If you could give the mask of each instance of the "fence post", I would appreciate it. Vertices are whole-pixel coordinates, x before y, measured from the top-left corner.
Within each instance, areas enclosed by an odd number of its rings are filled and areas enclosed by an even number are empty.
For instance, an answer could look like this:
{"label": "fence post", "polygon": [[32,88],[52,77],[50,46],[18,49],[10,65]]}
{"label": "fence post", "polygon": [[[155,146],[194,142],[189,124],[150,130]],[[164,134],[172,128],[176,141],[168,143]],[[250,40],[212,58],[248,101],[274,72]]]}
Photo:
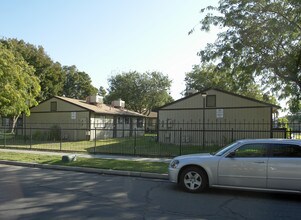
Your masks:
{"label": "fence post", "polygon": [[30,126],[30,149],[32,149],[32,130]]}
{"label": "fence post", "polygon": [[234,140],[234,129],[232,127],[231,132],[231,142],[235,141]]}
{"label": "fence post", "polygon": [[134,131],[134,154],[136,157],[136,146],[137,142],[136,144],[137,138],[137,128],[135,128]]}
{"label": "fence post", "polygon": [[182,155],[182,128],[180,128],[180,155]]}
{"label": "fence post", "polygon": [[202,141],[202,148],[204,151],[205,147],[205,129],[203,125],[203,130],[202,134],[203,132]]}
{"label": "fence post", "polygon": [[5,122],[4,129],[4,133],[3,131],[4,137],[4,147],[6,147],[6,124]]}
{"label": "fence post", "polygon": [[95,135],[94,140],[94,154],[96,154],[96,150],[97,140],[97,131],[95,126],[94,131]]}
{"label": "fence post", "polygon": [[60,129],[60,151],[62,151],[62,129]]}

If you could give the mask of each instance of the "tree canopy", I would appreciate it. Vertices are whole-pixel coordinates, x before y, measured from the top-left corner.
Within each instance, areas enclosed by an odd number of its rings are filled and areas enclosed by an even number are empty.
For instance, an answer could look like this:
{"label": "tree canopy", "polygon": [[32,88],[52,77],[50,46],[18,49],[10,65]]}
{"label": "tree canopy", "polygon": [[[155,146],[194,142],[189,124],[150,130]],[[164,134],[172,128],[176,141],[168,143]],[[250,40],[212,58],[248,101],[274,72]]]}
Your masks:
{"label": "tree canopy", "polygon": [[116,100],[120,98],[126,102],[126,108],[143,114],[149,114],[152,110],[156,108],[172,101],[172,98],[169,94],[171,83],[167,76],[159,72],[151,72],[141,73],[134,71],[126,72],[113,76],[108,79],[109,89],[108,88],[109,93],[106,97],[106,100],[109,102]]}
{"label": "tree canopy", "polygon": [[107,92],[103,86],[100,86],[98,90],[98,93],[97,94],[103,97],[105,97],[107,93]]}
{"label": "tree canopy", "polygon": [[79,71],[78,70],[75,66],[64,66],[63,69],[66,75],[66,79],[63,87],[63,91],[62,94],[67,97],[71,98],[80,99],[84,99],[91,95],[96,95],[98,91],[97,88],[96,88],[92,86],[92,82],[90,77],[87,73]]}
{"label": "tree canopy", "polygon": [[235,75],[231,73],[231,70],[218,70],[214,64],[206,65],[205,64],[201,66],[197,65],[193,67],[192,71],[186,73],[185,81],[186,85],[186,94],[190,90],[196,90],[201,91],[210,88],[215,88],[231,92],[242,95],[248,97],[267,102],[272,104],[276,104],[276,99],[268,93],[262,93],[259,85],[255,83],[252,79],[245,78],[244,74],[241,72],[236,72]]}
{"label": "tree canopy", "polygon": [[206,48],[199,52],[202,62],[216,62],[219,69],[230,69],[232,74],[242,74],[248,79],[254,78],[259,78],[264,86],[274,92],[279,94],[279,98],[285,98],[290,97],[295,100],[291,102],[291,110],[296,110],[300,107],[301,85],[301,0],[221,0],[218,7],[209,7],[202,9],[202,13],[208,12],[201,21],[201,30],[209,31],[212,26],[217,26],[222,27],[224,31],[218,34],[217,40],[213,43],[207,44]]}
{"label": "tree canopy", "polygon": [[34,68],[34,75],[38,77],[41,87],[41,91],[37,99],[38,102],[45,100],[55,95],[57,95],[62,91],[65,79],[65,75],[61,66],[59,62],[53,62],[51,58],[47,54],[42,46],[37,47],[29,43],[25,43],[23,40],[11,39],[2,39],[1,42],[6,45],[6,47],[20,54],[27,64]]}
{"label": "tree canopy", "polygon": [[18,53],[14,53],[12,50],[8,49],[0,42],[0,88],[1,86],[0,95],[0,115],[7,117],[11,117],[13,120],[13,128],[19,116],[23,113],[29,116],[30,112],[29,108],[37,104],[36,98],[39,94],[40,90],[39,79],[34,75],[34,71],[33,67],[29,66],[25,60]]}
{"label": "tree canopy", "polygon": [[56,95],[64,95],[71,98],[85,99],[87,96],[97,94],[97,89],[92,86],[92,82],[88,74],[77,69],[76,66],[64,66],[63,68],[59,62],[54,62],[47,54],[42,46],[36,46],[29,43],[25,43],[23,40],[11,39],[0,39],[0,42],[7,48],[12,51],[23,59],[29,66],[33,67],[34,75],[39,78],[39,82],[41,90],[36,100],[40,102],[50,98]]}

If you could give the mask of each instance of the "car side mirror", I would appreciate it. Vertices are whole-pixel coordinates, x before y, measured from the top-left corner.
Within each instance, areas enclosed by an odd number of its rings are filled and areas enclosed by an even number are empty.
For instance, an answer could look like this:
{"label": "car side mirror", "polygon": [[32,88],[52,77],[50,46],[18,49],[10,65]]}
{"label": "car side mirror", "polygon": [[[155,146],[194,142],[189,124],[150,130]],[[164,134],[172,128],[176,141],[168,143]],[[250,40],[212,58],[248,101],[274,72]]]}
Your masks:
{"label": "car side mirror", "polygon": [[234,158],[235,156],[235,151],[231,152],[226,156],[229,158]]}

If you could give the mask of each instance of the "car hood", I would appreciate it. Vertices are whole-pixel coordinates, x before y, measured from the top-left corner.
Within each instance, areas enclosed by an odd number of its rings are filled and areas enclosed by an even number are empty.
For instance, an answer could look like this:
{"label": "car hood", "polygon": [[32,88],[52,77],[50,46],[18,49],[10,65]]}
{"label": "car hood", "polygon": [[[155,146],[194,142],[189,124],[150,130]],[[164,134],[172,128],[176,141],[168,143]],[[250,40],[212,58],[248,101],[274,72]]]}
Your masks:
{"label": "car hood", "polygon": [[213,156],[209,153],[202,153],[200,154],[192,154],[179,156],[174,158],[174,159],[181,160],[197,158],[199,159],[202,158],[208,158]]}

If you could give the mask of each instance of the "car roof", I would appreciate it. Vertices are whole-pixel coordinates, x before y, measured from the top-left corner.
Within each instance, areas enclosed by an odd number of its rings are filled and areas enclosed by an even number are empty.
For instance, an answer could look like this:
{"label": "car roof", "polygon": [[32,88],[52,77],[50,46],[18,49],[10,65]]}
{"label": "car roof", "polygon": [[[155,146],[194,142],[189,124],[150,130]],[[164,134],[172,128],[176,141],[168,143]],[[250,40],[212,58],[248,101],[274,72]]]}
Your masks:
{"label": "car roof", "polygon": [[274,139],[270,138],[272,139],[245,139],[239,140],[236,142],[243,143],[271,143],[288,144],[296,144],[301,145],[301,140],[289,139]]}

